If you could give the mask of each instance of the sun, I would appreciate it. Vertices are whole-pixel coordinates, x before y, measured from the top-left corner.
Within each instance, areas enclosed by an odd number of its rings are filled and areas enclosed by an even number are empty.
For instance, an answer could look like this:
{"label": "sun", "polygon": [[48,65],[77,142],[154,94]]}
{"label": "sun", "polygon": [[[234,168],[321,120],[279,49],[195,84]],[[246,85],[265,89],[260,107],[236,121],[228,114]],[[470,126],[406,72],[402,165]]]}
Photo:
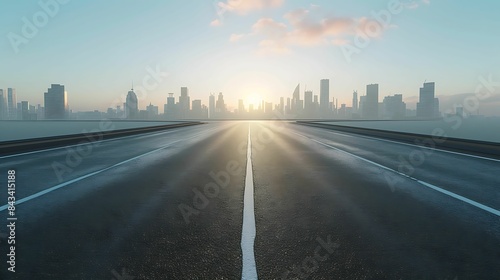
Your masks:
{"label": "sun", "polygon": [[247,95],[246,100],[245,100],[248,105],[251,105],[258,106],[258,105],[261,101],[261,100],[260,96],[254,93]]}

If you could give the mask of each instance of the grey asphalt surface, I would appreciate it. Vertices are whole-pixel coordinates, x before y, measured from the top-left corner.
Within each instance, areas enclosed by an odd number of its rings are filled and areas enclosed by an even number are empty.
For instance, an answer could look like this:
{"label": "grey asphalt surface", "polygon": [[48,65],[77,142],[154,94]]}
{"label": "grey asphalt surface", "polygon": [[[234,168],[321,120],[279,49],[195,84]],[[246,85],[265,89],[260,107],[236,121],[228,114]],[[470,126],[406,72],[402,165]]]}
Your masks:
{"label": "grey asphalt surface", "polygon": [[[0,249],[2,257],[0,279],[241,279],[242,269],[241,239],[248,130],[251,129],[256,232],[254,249],[258,279],[500,279],[500,216],[425,186],[417,179],[496,210],[500,210],[500,162],[491,160],[438,151],[285,122],[271,121],[253,122],[217,122],[147,134],[11,157],[0,158],[0,206],[7,203],[7,169],[16,169],[16,200],[49,190],[16,206],[16,273],[7,272],[6,210],[0,211]],[[399,171],[409,176],[404,176],[388,169]]]}

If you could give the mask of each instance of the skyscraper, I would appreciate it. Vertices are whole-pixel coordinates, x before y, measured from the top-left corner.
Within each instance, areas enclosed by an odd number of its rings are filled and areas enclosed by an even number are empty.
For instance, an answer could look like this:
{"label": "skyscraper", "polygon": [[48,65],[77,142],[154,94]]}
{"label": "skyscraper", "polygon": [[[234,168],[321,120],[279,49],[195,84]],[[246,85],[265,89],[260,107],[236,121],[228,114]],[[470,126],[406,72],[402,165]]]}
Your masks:
{"label": "skyscraper", "polygon": [[209,118],[213,119],[216,118],[215,113],[215,96],[212,94],[210,94],[209,99]]}
{"label": "skyscraper", "polygon": [[329,104],[329,79],[322,79],[320,82],[320,110],[322,117],[327,117],[330,115]]}
{"label": "skyscraper", "polygon": [[30,106],[28,101],[21,101],[20,104],[21,105],[20,108],[18,108],[20,112],[20,119],[25,120],[30,120],[30,115],[29,108]]}
{"label": "skyscraper", "polygon": [[354,91],[353,94],[352,108],[355,113],[358,109],[358,95],[357,91]]}
{"label": "skyscraper", "polygon": [[39,104],[38,103],[36,110],[37,115],[37,119],[43,119],[45,115],[45,108]]}
{"label": "skyscraper", "polygon": [[285,110],[284,97],[280,97],[280,101],[279,110],[282,116],[285,112]]}
{"label": "skyscraper", "polygon": [[180,118],[186,118],[189,116],[190,108],[190,98],[188,92],[188,88],[186,87],[181,87],[181,94],[179,98],[179,112]]}
{"label": "skyscraper", "polygon": [[197,99],[192,101],[191,112],[192,112],[191,117],[196,119],[200,119],[203,117],[202,106],[201,100]]}
{"label": "skyscraper", "polygon": [[64,85],[56,84],[52,84],[48,91],[44,93],[45,119],[65,119],[67,116],[68,110],[67,95]]}
{"label": "skyscraper", "polygon": [[378,97],[379,85],[377,84],[369,84],[366,88],[366,98],[364,98],[364,101],[362,114],[363,118],[368,119],[377,119],[378,117]]}
{"label": "skyscraper", "polygon": [[296,87],[292,95],[292,100],[300,100],[300,82]]}
{"label": "skyscraper", "polygon": [[152,119],[156,119],[158,115],[159,110],[158,106],[152,105],[151,101],[150,104],[146,107],[147,117],[147,118],[151,120]]}
{"label": "skyscraper", "polygon": [[7,120],[9,116],[8,110],[7,97],[3,89],[0,89],[0,120]]}
{"label": "skyscraper", "polygon": [[224,98],[222,92],[220,92],[218,96],[215,108],[216,112],[216,113],[220,114],[218,115],[219,117],[225,114],[226,110],[226,106],[224,100]]}
{"label": "skyscraper", "polygon": [[8,113],[10,121],[11,120],[16,120],[17,118],[17,103],[16,90],[12,88],[8,88],[7,91],[8,112]]}
{"label": "skyscraper", "polygon": [[25,120],[37,120],[37,116],[35,106],[31,105],[30,105],[28,101],[22,101],[18,103],[18,119]]}
{"label": "skyscraper", "polygon": [[17,111],[16,115],[17,115],[16,119],[18,120],[22,120],[22,109],[21,105],[22,106],[21,102],[18,102],[17,105]]}
{"label": "skyscraper", "polygon": [[286,115],[293,113],[291,112],[292,110],[291,104],[291,100],[289,96],[287,99],[287,104],[285,110],[285,114],[288,114]]}
{"label": "skyscraper", "polygon": [[300,82],[296,87],[293,93],[291,103],[291,113],[293,114],[297,114],[301,112],[302,108],[300,101]]}
{"label": "skyscraper", "polygon": [[420,88],[419,97],[419,101],[417,104],[417,117],[422,118],[434,118],[439,116],[439,100],[435,96],[435,82],[428,82],[424,83],[422,88]]}
{"label": "skyscraper", "polygon": [[167,102],[164,106],[164,115],[165,119],[170,119],[168,120],[175,119],[176,115],[176,110],[174,93],[168,93]]}
{"label": "skyscraper", "polygon": [[139,118],[138,100],[136,95],[132,88],[128,93],[126,99],[125,108],[126,118],[129,119],[135,119]]}
{"label": "skyscraper", "polygon": [[314,111],[313,94],[313,92],[311,91],[305,91],[304,96],[304,116],[307,117],[311,117]]}
{"label": "skyscraper", "polygon": [[389,119],[401,119],[405,117],[406,113],[406,105],[403,101],[402,94],[396,94],[393,96],[386,96],[383,101],[383,117]]}
{"label": "skyscraper", "polygon": [[364,110],[364,105],[366,102],[366,95],[364,96],[360,96],[359,98],[359,102],[358,111],[361,112],[362,115],[363,113],[365,109]]}
{"label": "skyscraper", "polygon": [[312,108],[313,104],[313,92],[311,91],[305,91],[304,96],[304,109],[306,110],[310,110]]}

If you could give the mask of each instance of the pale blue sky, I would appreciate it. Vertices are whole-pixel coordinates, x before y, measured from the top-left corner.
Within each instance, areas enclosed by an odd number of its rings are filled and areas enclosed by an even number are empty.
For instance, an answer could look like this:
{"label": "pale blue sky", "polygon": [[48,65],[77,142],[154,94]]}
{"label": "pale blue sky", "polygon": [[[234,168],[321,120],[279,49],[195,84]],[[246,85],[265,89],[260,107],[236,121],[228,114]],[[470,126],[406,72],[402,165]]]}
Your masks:
{"label": "pale blue sky", "polygon": [[[209,93],[223,92],[227,101],[234,107],[240,98],[248,101],[252,95],[276,103],[280,96],[290,96],[297,83],[301,83],[303,93],[305,86],[319,95],[319,79],[330,78],[331,95],[350,106],[352,89],[364,95],[366,83],[380,83],[380,100],[387,95],[401,92],[408,100],[418,95],[418,90],[424,81],[435,81],[437,95],[449,95],[474,91],[478,84],[478,76],[499,75],[500,20],[498,16],[500,1],[405,0],[404,10],[397,14],[392,14],[390,24],[348,61],[342,52],[340,44],[356,46],[353,41],[359,33],[354,27],[363,28],[363,22],[373,20],[373,13],[385,9],[390,1],[351,1],[329,0],[314,1],[260,0],[213,1],[144,1],[118,0],[104,1],[90,0],[84,1],[72,0],[59,5],[59,11],[25,43],[19,44],[17,54],[8,37],[13,33],[22,36],[23,16],[33,23],[33,16],[43,10],[37,1],[1,1],[0,31],[0,88],[15,87],[18,93],[18,99],[43,104],[43,93],[51,83],[61,83],[66,86],[72,110],[103,110],[115,104],[115,100],[128,91],[132,80],[140,87],[148,69],[158,67],[169,74],[159,85],[145,94],[140,101],[141,110],[150,102],[162,108],[169,91],[179,95],[181,86],[188,86],[192,99],[200,99],[207,105]],[[301,9],[308,10],[307,17],[291,17],[289,13]],[[333,23],[328,28],[322,21]],[[231,41],[231,37],[240,39]]]}

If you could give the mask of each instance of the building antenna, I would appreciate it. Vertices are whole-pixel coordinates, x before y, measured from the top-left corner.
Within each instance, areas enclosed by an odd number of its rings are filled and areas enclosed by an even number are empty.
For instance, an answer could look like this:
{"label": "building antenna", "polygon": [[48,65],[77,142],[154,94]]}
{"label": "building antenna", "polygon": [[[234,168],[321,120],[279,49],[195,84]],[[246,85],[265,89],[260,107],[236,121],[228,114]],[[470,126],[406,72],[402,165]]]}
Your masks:
{"label": "building antenna", "polygon": [[133,91],[134,86],[133,83],[133,79],[132,82],[132,86],[131,90]]}

